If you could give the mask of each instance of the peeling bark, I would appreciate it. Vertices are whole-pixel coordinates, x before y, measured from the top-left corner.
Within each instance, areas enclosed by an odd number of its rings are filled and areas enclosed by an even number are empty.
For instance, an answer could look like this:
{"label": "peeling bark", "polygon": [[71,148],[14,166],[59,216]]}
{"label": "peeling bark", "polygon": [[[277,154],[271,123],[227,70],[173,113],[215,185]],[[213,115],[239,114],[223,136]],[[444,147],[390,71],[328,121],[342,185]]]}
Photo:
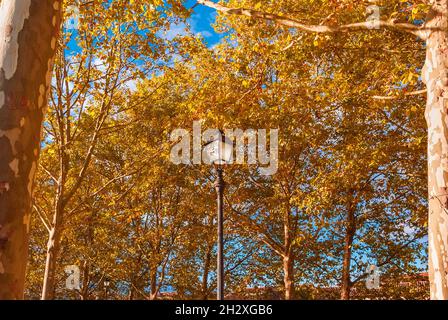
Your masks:
{"label": "peeling bark", "polygon": [[27,258],[29,226],[33,183],[40,147],[42,125],[51,78],[52,63],[56,48],[51,48],[52,41],[56,41],[60,25],[61,13],[59,1],[41,0],[5,0],[0,2],[0,299],[22,299]]}
{"label": "peeling bark", "polygon": [[429,243],[429,272],[431,287],[431,299],[448,300],[448,190],[447,186],[448,178],[448,59],[448,0],[434,1],[426,23],[426,27],[435,27],[437,31],[432,31],[427,37],[427,53],[425,65],[422,71],[424,80],[427,86],[427,103],[425,115],[428,127],[428,173],[429,207],[428,239]]}

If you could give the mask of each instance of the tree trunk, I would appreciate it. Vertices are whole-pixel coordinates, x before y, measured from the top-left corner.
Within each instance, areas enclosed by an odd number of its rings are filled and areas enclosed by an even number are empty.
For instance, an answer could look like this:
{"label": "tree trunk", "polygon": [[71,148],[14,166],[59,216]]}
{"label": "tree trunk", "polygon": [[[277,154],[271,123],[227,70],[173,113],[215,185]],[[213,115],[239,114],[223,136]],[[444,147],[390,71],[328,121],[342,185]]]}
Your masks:
{"label": "tree trunk", "polygon": [[90,264],[87,260],[85,261],[84,261],[82,270],[82,286],[80,290],[80,296],[81,300],[89,300],[89,293],[90,273]]}
{"label": "tree trunk", "polygon": [[53,300],[55,297],[55,289],[56,275],[57,261],[59,256],[61,236],[62,222],[62,216],[64,208],[60,206],[59,201],[56,207],[55,212],[53,220],[52,228],[49,234],[49,239],[47,245],[47,249],[45,270],[44,277],[42,293],[41,300]]}
{"label": "tree trunk", "polygon": [[353,240],[356,229],[354,210],[350,206],[347,213],[346,230],[344,239],[343,260],[342,270],[341,287],[341,300],[349,300],[352,283],[351,282],[351,271],[350,273],[351,265],[352,248]]}
{"label": "tree trunk", "polygon": [[347,235],[346,235],[344,243],[343,264],[342,270],[341,289],[341,300],[348,300],[350,299],[351,283],[350,275],[351,253],[351,240],[349,240]]}
{"label": "tree trunk", "polygon": [[133,286],[133,281],[131,281],[130,286],[128,297],[128,300],[134,300],[135,290]]}
{"label": "tree trunk", "polygon": [[23,299],[23,294],[28,246],[28,239],[33,183],[39,155],[42,123],[51,82],[52,64],[56,46],[61,14],[59,1],[29,0],[2,0],[0,6],[0,299]]}
{"label": "tree trunk", "polygon": [[294,285],[294,260],[291,254],[286,254],[283,258],[284,279],[285,295],[285,300],[292,300],[294,297],[294,290],[295,292]]}
{"label": "tree trunk", "polygon": [[284,283],[285,297],[284,295],[285,300],[290,300],[294,298],[294,290],[295,292],[294,283],[294,266],[293,243],[293,239],[291,221],[290,216],[291,208],[287,207],[284,212],[283,218],[284,238],[284,251],[282,256],[283,260]]}
{"label": "tree trunk", "polygon": [[150,300],[156,300],[158,296],[159,288],[157,282],[157,269],[150,273]]}
{"label": "tree trunk", "polygon": [[447,213],[448,205],[448,191],[447,187],[448,175],[448,68],[448,35],[447,28],[448,0],[441,0],[434,3],[425,25],[430,28],[435,28],[439,30],[432,30],[427,39],[427,53],[425,65],[422,71],[424,81],[428,87],[427,102],[425,115],[428,127],[428,173],[429,207],[428,237],[429,245],[429,268],[431,299],[448,300],[448,217]]}

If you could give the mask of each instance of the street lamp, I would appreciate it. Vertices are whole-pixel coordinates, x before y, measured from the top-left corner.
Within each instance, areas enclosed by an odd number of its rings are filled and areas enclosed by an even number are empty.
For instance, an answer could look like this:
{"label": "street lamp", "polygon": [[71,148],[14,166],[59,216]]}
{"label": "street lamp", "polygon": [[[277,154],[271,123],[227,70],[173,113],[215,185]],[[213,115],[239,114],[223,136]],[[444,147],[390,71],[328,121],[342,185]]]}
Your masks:
{"label": "street lamp", "polygon": [[231,162],[233,155],[233,143],[230,139],[226,138],[222,132],[214,140],[205,145],[205,152],[209,159],[209,161],[215,165],[217,173],[217,177],[215,183],[215,187],[217,194],[218,240],[217,261],[217,300],[224,300],[224,238],[223,223],[224,219],[223,214],[223,196],[225,184],[223,176],[223,165],[228,164]]}
{"label": "street lamp", "polygon": [[110,280],[107,278],[106,278],[103,283],[104,288],[105,292],[105,300],[109,299],[108,298],[108,291],[110,284]]}

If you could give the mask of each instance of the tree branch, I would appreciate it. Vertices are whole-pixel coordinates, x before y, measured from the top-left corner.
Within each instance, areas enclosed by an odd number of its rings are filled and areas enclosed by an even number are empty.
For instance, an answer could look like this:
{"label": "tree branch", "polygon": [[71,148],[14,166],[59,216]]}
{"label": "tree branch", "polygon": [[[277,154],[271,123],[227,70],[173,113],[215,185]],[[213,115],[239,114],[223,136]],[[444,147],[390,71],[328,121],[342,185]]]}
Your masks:
{"label": "tree branch", "polygon": [[[279,25],[298,29],[302,31],[316,33],[332,33],[368,30],[372,29],[373,22],[369,21],[353,23],[339,26],[317,25],[310,25],[304,24],[295,19],[287,17],[246,8],[230,8],[220,4],[207,0],[197,0],[198,3],[216,10],[228,15],[241,15],[249,17],[273,22]],[[404,32],[410,33],[423,39],[427,38],[426,29],[409,23],[397,23],[392,20],[380,20],[374,22],[376,28],[386,28]]]}

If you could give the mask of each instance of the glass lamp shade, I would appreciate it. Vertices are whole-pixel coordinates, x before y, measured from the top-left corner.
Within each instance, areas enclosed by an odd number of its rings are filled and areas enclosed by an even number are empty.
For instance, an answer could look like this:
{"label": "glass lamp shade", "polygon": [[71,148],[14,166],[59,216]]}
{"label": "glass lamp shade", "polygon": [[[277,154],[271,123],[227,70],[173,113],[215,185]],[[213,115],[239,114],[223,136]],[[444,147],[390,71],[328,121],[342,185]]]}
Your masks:
{"label": "glass lamp shade", "polygon": [[104,286],[107,287],[111,286],[110,285],[110,281],[109,280],[105,280],[104,282]]}
{"label": "glass lamp shade", "polygon": [[233,142],[229,139],[225,137],[220,136],[219,138],[214,140],[210,142],[204,146],[204,154],[206,155],[207,159],[210,164],[214,164],[221,165],[230,163],[232,161],[233,153]]}

